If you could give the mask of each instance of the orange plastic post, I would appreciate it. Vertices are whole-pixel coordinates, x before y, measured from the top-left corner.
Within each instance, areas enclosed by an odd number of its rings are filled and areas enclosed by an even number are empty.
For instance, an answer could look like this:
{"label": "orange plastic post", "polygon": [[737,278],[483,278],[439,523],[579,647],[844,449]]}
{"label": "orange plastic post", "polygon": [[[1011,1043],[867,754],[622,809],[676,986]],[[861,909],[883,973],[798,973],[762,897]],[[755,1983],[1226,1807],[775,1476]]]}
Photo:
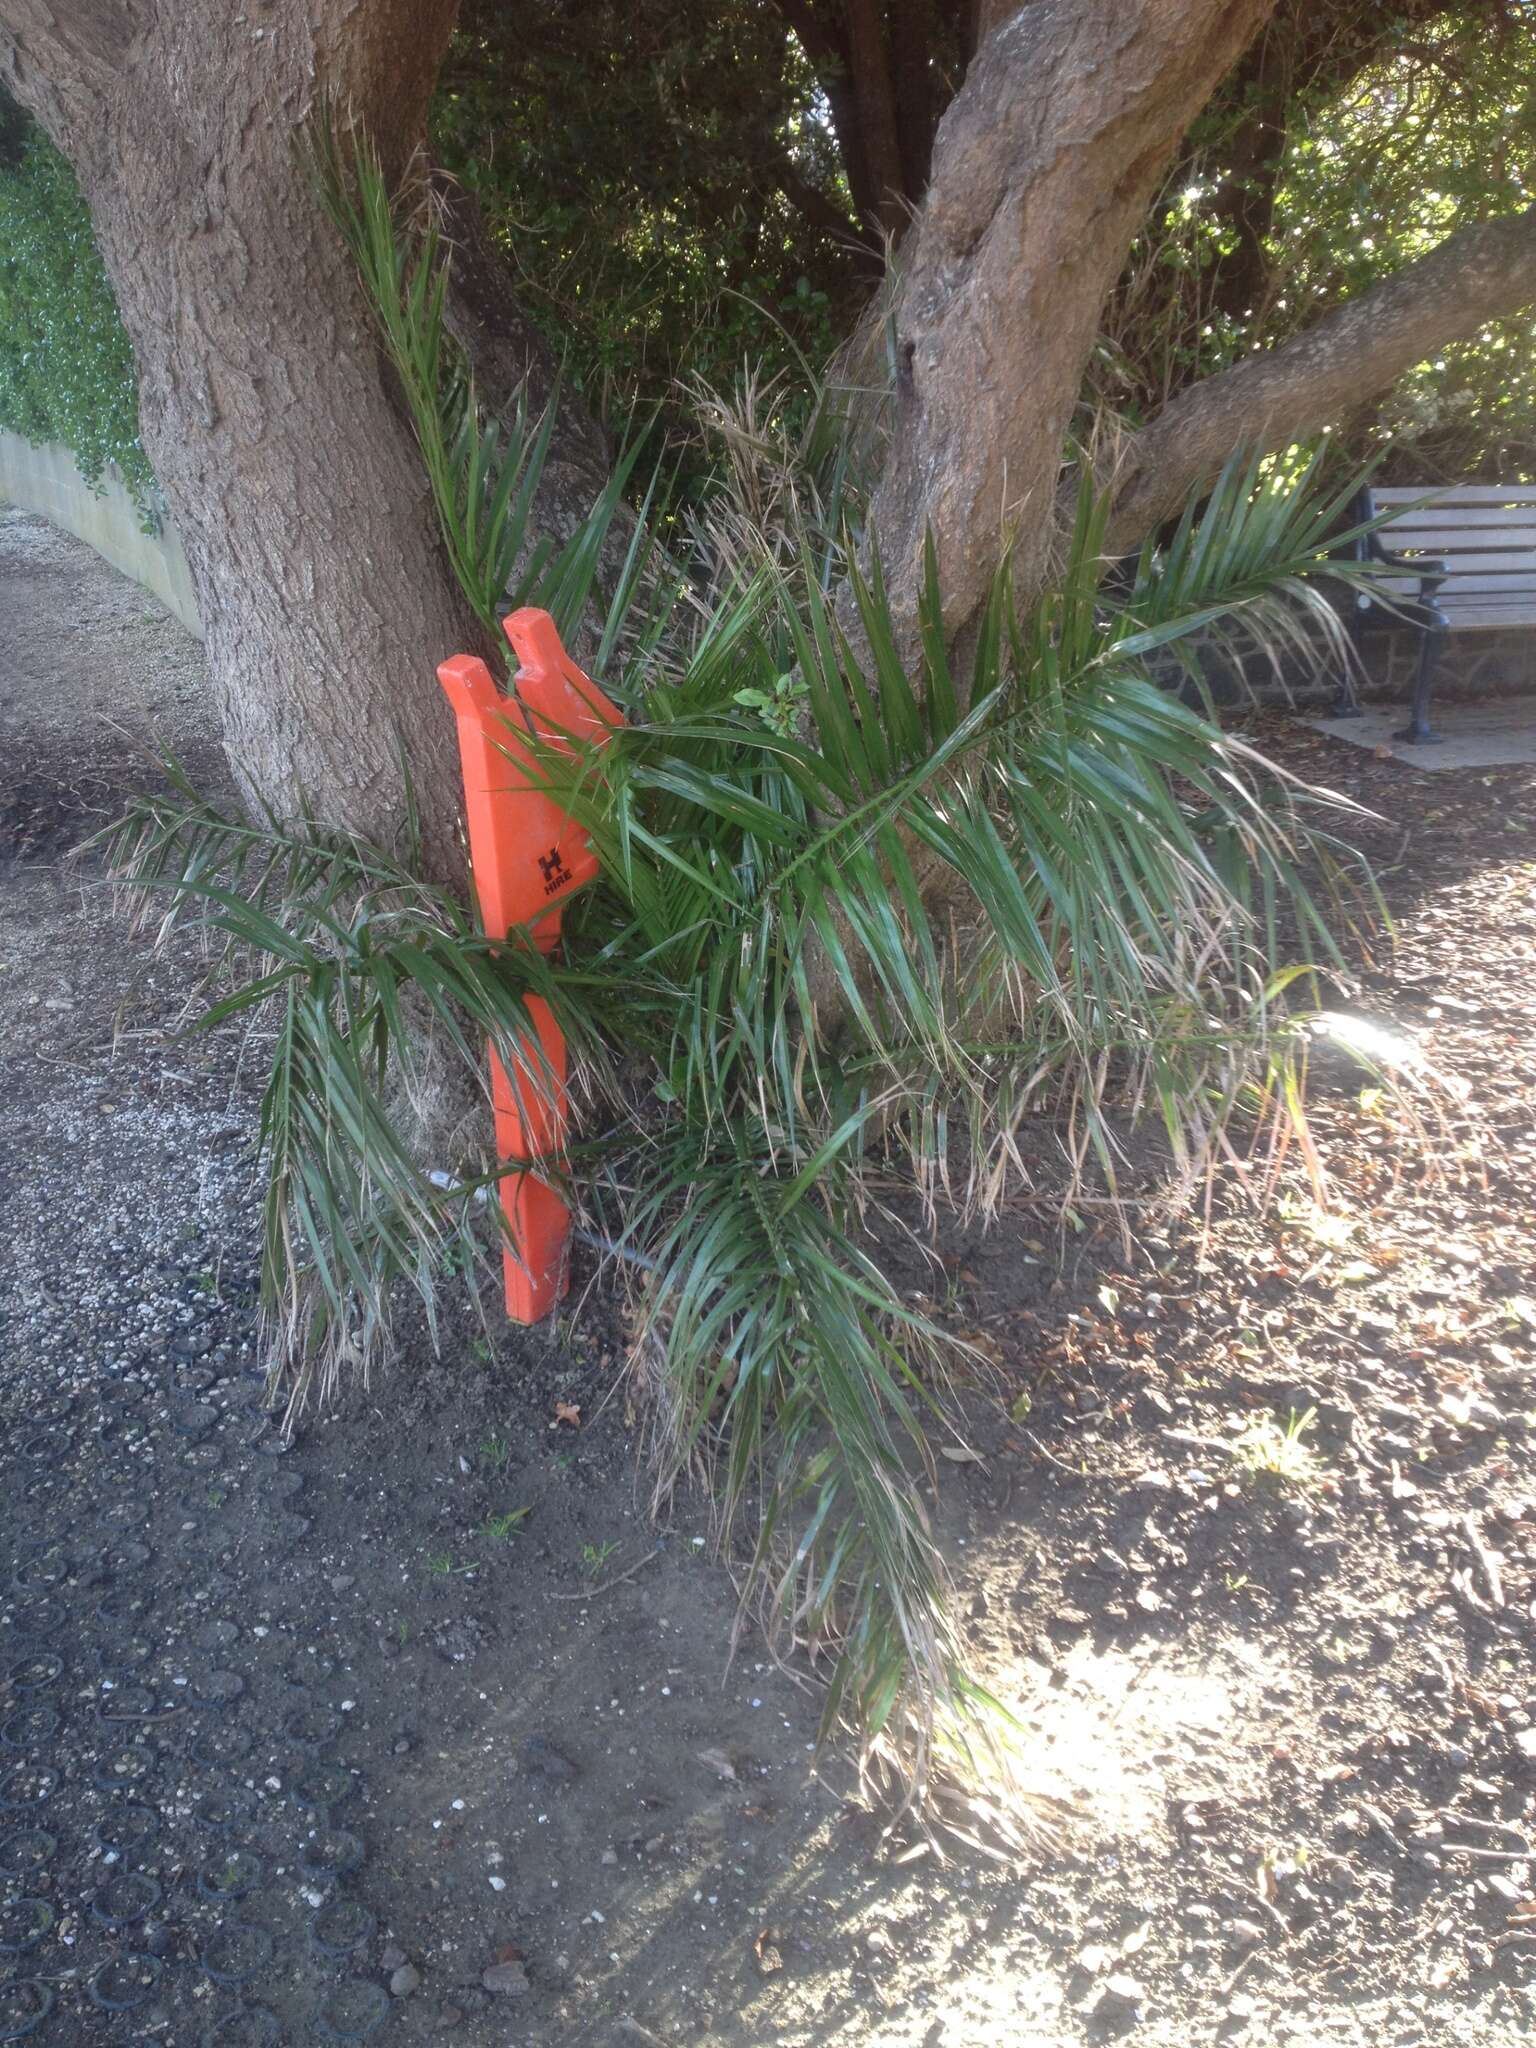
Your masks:
{"label": "orange plastic post", "polygon": [[[493,1047],[490,1057],[497,1158],[533,1160],[558,1154],[563,1147],[567,1118],[565,1040],[546,1002],[534,995],[526,999],[533,1031],[523,1045],[523,1056],[511,1077]],[[570,1219],[566,1204],[557,1191],[531,1172],[504,1175],[499,1187],[510,1240],[504,1254],[504,1288],[508,1318],[524,1325],[540,1321],[568,1291],[567,1253]]]}
{"label": "orange plastic post", "polygon": [[[457,717],[472,870],[484,928],[492,940],[507,939],[519,926],[538,950],[552,953],[559,944],[562,903],[599,869],[586,834],[539,784],[530,734],[557,753],[603,740],[624,720],[617,708],[567,655],[549,613],[529,608],[510,615],[504,627],[520,663],[510,693],[503,695],[478,657],[456,655],[436,671]],[[527,998],[530,1026],[511,1075],[492,1047],[491,1074],[497,1150],[500,1160],[549,1158],[562,1151],[567,1123],[566,1043],[545,1001]],[[510,1238],[503,1265],[508,1316],[526,1325],[547,1315],[567,1290],[568,1209],[557,1192],[531,1171],[504,1175],[500,1192]]]}

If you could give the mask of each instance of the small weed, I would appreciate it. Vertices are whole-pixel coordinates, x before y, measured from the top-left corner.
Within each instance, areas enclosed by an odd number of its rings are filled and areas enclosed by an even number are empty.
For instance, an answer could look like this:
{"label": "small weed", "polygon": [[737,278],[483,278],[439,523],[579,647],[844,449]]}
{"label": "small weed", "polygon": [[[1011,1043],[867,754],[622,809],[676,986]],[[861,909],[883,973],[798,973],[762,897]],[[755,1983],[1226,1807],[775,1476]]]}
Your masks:
{"label": "small weed", "polygon": [[964,1314],[968,1300],[966,1284],[956,1270],[946,1270],[943,1277],[943,1297],[938,1311],[946,1317],[957,1318]]}
{"label": "small weed", "polygon": [[426,1562],[429,1574],[440,1577],[471,1575],[476,1568],[473,1562],[461,1564],[455,1562],[450,1552],[443,1551],[429,1554]]}
{"label": "small weed", "polygon": [[505,1469],[510,1457],[510,1446],[507,1440],[497,1434],[489,1434],[479,1445],[479,1455],[495,1471],[499,1473]]}
{"label": "small weed", "polygon": [[805,688],[792,671],[777,675],[770,688],[746,687],[735,692],[735,702],[756,714],[769,729],[783,737],[791,737],[795,733],[801,705],[805,697]]}
{"label": "small weed", "polygon": [[477,1363],[488,1367],[491,1363],[493,1355],[490,1344],[486,1339],[477,1337],[471,1340],[470,1350],[472,1356]]}
{"label": "small weed", "polygon": [[448,1244],[443,1256],[443,1269],[457,1278],[472,1272],[475,1262],[475,1254],[471,1244],[461,1237],[453,1240]]}
{"label": "small weed", "polygon": [[1255,1479],[1301,1488],[1315,1484],[1321,1475],[1317,1454],[1304,1438],[1316,1420],[1316,1407],[1310,1407],[1299,1415],[1294,1409],[1283,1426],[1275,1415],[1256,1418],[1234,1441],[1233,1447],[1238,1463]]}
{"label": "small weed", "polygon": [[211,1486],[207,1491],[206,1497],[208,1505],[212,1508],[217,1509],[222,1505],[227,1496],[223,1489]]}
{"label": "small weed", "polygon": [[575,1461],[575,1456],[573,1452],[566,1451],[554,1454],[553,1462],[556,1468],[563,1473],[567,1473],[573,1468]]}
{"label": "small weed", "polygon": [[530,1513],[530,1508],[525,1506],[500,1514],[494,1514],[487,1517],[483,1525],[483,1532],[487,1535],[502,1541],[509,1540]]}
{"label": "small weed", "polygon": [[618,1542],[610,1540],[599,1544],[583,1544],[581,1552],[581,1565],[584,1575],[594,1579],[599,1575],[607,1561],[619,1548]]}

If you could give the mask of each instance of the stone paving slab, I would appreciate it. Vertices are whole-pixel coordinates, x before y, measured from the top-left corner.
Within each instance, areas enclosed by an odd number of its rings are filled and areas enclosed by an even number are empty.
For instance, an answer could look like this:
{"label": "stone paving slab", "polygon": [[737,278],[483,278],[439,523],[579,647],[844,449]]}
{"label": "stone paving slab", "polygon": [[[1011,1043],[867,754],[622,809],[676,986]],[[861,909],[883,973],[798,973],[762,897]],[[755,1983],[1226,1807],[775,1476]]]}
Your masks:
{"label": "stone paving slab", "polygon": [[1448,702],[1431,710],[1438,737],[1429,744],[1414,744],[1398,738],[1408,715],[1403,704],[1369,705],[1355,718],[1313,717],[1302,721],[1315,729],[1372,752],[1383,751],[1411,766],[1432,772],[1536,763],[1536,696],[1475,703]]}

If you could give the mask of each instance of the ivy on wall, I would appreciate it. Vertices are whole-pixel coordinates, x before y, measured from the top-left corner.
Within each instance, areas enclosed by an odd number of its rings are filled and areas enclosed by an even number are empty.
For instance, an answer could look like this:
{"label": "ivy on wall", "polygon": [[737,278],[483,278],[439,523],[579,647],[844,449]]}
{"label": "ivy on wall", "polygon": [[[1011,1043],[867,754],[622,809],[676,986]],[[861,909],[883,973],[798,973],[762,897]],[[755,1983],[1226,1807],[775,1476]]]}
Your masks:
{"label": "ivy on wall", "polygon": [[109,464],[115,464],[149,527],[155,525],[155,478],[139,442],[137,396],[132,352],[70,166],[30,123],[26,131],[9,130],[0,164],[0,424],[34,443],[59,442],[70,448],[86,481],[98,485]]}

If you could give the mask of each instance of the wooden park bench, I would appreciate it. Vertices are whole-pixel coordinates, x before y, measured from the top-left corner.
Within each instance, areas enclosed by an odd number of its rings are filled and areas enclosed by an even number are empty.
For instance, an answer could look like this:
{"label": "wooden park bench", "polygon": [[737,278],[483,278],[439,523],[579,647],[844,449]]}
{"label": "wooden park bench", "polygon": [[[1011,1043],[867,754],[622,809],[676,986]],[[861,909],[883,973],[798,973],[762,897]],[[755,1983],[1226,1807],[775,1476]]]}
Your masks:
{"label": "wooden park bench", "polygon": [[[1351,545],[1355,559],[1382,565],[1382,602],[1361,591],[1354,596],[1351,638],[1378,627],[1415,629],[1420,635],[1409,723],[1397,737],[1417,743],[1432,741],[1429,705],[1439,661],[1449,635],[1536,627],[1536,484],[1475,484],[1444,488],[1380,487],[1361,492],[1350,515],[1352,525],[1400,505],[1406,508],[1383,534],[1379,529]],[[1352,681],[1346,678],[1338,706],[1342,715],[1358,714]]]}

